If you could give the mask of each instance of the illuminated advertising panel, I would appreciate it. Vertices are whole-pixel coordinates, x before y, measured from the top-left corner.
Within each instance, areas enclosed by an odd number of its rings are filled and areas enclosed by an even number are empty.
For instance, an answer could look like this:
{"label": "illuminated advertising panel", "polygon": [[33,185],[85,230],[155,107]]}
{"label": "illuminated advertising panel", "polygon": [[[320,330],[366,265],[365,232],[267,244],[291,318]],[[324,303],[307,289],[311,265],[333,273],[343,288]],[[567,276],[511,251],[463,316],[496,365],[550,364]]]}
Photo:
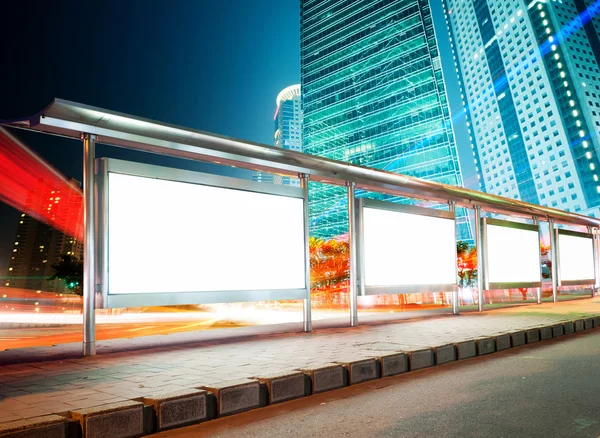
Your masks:
{"label": "illuminated advertising panel", "polygon": [[181,304],[302,298],[306,296],[304,201],[302,189],[262,184],[243,180],[112,160],[103,160],[101,216],[103,234],[102,243],[102,288],[109,307],[140,305]]}
{"label": "illuminated advertising panel", "polygon": [[559,285],[571,285],[594,284],[594,259],[593,240],[591,234],[574,232],[566,230],[558,229],[557,234],[558,258],[558,273]]}
{"label": "illuminated advertising panel", "polygon": [[441,291],[453,291],[456,287],[456,238],[454,213],[438,210],[395,204],[367,199],[361,199],[358,210],[361,248],[360,261],[361,293],[369,295]]}
{"label": "illuminated advertising panel", "polygon": [[485,218],[484,222],[486,243],[484,260],[486,272],[485,278],[486,282],[486,289],[499,289],[512,288],[539,287],[541,283],[540,239],[538,226]]}

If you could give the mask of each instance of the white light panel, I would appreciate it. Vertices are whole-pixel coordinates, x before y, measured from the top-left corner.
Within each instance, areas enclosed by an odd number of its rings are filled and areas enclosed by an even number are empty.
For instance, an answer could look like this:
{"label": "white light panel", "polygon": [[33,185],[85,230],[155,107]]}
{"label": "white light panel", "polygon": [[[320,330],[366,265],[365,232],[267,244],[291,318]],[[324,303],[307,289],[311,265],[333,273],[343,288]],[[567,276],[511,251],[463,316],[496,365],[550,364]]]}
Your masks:
{"label": "white light panel", "polygon": [[519,229],[503,226],[487,224],[487,271],[489,283],[520,283],[541,282],[541,276],[539,232],[531,230]]}
{"label": "white light panel", "polygon": [[391,286],[456,284],[456,257],[455,220],[363,207],[365,286]]}
{"label": "white light panel", "polygon": [[594,266],[593,243],[591,238],[559,234],[558,239],[560,280],[563,281],[589,280],[594,279]]}
{"label": "white light panel", "polygon": [[271,290],[305,289],[305,252],[303,210],[303,199],[195,184],[110,173],[109,182],[108,244],[109,294],[120,294],[172,292]]}

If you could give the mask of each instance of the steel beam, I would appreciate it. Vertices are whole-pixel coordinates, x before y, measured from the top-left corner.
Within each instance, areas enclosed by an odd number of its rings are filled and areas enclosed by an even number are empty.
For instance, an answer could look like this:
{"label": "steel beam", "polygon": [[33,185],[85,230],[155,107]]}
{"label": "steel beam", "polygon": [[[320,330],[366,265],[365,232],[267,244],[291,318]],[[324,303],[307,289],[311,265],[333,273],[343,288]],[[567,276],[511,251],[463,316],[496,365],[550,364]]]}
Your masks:
{"label": "steel beam", "polygon": [[[458,266],[456,266],[456,287],[452,294],[452,312],[455,316],[459,314],[459,283],[458,270]],[[456,203],[453,201],[449,201],[449,211],[455,213],[456,213]],[[457,253],[455,258],[458,263]],[[455,229],[456,227],[456,221],[455,223]]]}
{"label": "steel beam", "polygon": [[[541,274],[541,245],[540,240],[541,236],[541,232],[539,220],[537,217],[533,217],[533,224],[538,226],[539,235],[538,238],[538,245],[540,250],[539,253],[540,261],[539,265],[540,271],[540,279],[543,279]],[[541,286],[537,288],[536,289],[536,300],[537,304],[542,304],[542,288]]]}
{"label": "steel beam", "polygon": [[83,356],[92,356],[96,354],[95,313],[95,292],[96,276],[95,245],[95,210],[94,206],[95,172],[94,165],[96,136],[88,134],[82,134],[83,146],[83,170],[84,182],[83,186],[84,233],[84,252],[83,269],[84,273],[83,284]]}
{"label": "steel beam", "polygon": [[304,193],[304,206],[305,246],[305,279],[307,290],[307,296],[304,300],[303,307],[303,326],[304,332],[312,332],[311,297],[311,289],[310,266],[309,226],[309,210],[308,187],[309,176],[306,174],[299,174],[300,185]]}
{"label": "steel beam", "polygon": [[349,182],[347,186],[348,212],[348,223],[349,231],[348,235],[349,245],[350,269],[349,276],[350,311],[350,326],[358,326],[358,321],[357,303],[358,299],[357,268],[357,257],[358,253],[357,248],[357,232],[355,206],[355,194],[356,186],[354,182]]}
{"label": "steel beam", "polygon": [[558,302],[558,257],[557,250],[558,252],[557,239],[556,232],[553,219],[550,219],[549,222],[550,242],[551,258],[551,266],[552,286],[553,302]]}
{"label": "steel beam", "polygon": [[484,247],[484,238],[481,217],[481,206],[474,206],[475,216],[475,241],[477,257],[478,293],[478,311],[484,311],[484,296],[485,284],[484,265],[483,260],[485,248]]}

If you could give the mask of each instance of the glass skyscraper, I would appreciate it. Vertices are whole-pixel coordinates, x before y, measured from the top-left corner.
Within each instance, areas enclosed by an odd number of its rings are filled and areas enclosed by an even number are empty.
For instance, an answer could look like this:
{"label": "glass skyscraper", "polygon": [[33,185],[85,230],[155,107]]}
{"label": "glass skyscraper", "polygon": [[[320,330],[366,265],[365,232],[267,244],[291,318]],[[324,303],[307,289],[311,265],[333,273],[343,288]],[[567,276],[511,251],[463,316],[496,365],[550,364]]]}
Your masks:
{"label": "glass skyscraper", "polygon": [[[301,80],[304,116],[303,146],[306,153],[453,185],[463,185],[430,8],[427,0],[301,0]],[[330,238],[347,232],[347,205],[345,188],[310,183],[310,202],[311,233],[317,237]],[[470,228],[464,209],[458,209],[458,237],[467,240],[472,239]],[[408,202],[403,198],[371,193],[369,197],[398,202]]]}
{"label": "glass skyscraper", "polygon": [[[535,1],[511,0],[444,0],[445,13],[460,79],[474,157],[481,185],[487,192],[575,212],[597,216],[600,210],[600,163],[598,153],[600,149],[600,44],[598,36],[600,25],[597,15],[600,5],[599,1],[583,0]],[[596,8],[587,10],[588,5]]]}

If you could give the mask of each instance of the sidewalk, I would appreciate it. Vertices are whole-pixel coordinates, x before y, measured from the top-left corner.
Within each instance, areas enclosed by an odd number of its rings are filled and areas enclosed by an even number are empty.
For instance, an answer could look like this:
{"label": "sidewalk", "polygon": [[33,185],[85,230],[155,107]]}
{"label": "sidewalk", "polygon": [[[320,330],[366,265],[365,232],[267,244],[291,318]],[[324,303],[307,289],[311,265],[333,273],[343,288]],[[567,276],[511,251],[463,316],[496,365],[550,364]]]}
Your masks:
{"label": "sidewalk", "polygon": [[[68,413],[97,406],[142,399],[166,392],[187,391],[194,388],[215,388],[217,403],[221,403],[219,391],[225,383],[235,381],[257,383],[245,380],[270,375],[290,375],[299,370],[311,370],[314,393],[316,375],[314,370],[322,370],[324,364],[353,362],[405,352],[410,353],[452,344],[451,350],[444,350],[444,357],[451,360],[461,359],[460,343],[483,338],[491,338],[504,334],[600,316],[600,296],[592,299],[524,306],[468,314],[428,316],[407,321],[377,323],[372,322],[353,328],[318,329],[311,333],[260,334],[237,339],[205,340],[183,346],[165,346],[168,336],[160,348],[105,354],[89,358],[76,358],[0,366],[0,436],[4,436],[1,423],[53,414],[80,418]],[[432,354],[436,362],[441,363],[441,356],[436,357],[433,350]]]}

